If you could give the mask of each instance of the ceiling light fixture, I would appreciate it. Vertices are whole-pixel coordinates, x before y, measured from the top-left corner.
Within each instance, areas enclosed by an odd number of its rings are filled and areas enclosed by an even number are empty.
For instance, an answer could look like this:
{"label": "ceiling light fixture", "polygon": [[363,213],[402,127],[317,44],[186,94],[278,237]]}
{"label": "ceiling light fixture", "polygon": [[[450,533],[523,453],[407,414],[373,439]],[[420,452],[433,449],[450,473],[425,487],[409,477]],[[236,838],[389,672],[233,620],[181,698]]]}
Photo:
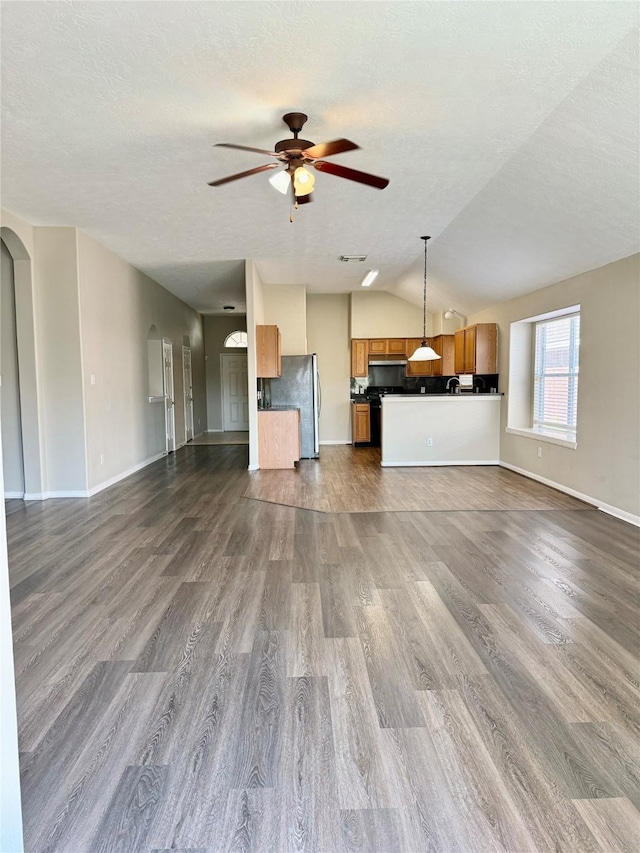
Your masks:
{"label": "ceiling light fixture", "polygon": [[444,313],[444,318],[448,320],[455,318],[453,317],[455,316],[462,317],[462,315],[454,309],[450,308],[451,309],[447,309]]}
{"label": "ceiling light fixture", "polygon": [[269,179],[269,183],[278,191],[283,194],[287,194],[291,185],[291,177],[289,171],[285,169],[276,173],[271,177]]}
{"label": "ceiling light fixture", "polygon": [[432,348],[428,346],[426,335],[427,294],[427,243],[430,238],[429,236],[424,236],[419,239],[424,240],[424,268],[423,291],[423,338],[420,347],[410,356],[408,360],[413,361],[426,361],[435,360],[441,358]]}
{"label": "ceiling light fixture", "polygon": [[379,270],[370,270],[365,276],[362,281],[361,284],[362,287],[369,287],[373,282],[379,274]]}
{"label": "ceiling light fixture", "polygon": [[312,193],[314,189],[315,177],[307,169],[302,166],[295,169],[293,178],[294,184],[294,188],[296,197],[306,196]]}

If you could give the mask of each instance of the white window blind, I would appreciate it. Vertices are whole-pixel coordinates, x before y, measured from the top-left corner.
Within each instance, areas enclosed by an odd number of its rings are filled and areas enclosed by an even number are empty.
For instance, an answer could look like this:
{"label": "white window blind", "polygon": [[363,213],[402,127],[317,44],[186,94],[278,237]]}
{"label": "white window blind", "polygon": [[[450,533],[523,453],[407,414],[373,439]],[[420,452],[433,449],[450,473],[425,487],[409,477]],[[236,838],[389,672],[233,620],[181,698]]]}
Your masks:
{"label": "white window blind", "polygon": [[577,425],[577,406],[579,359],[580,313],[568,315],[536,323],[535,348],[533,428],[542,431],[558,432],[568,436],[575,436]]}

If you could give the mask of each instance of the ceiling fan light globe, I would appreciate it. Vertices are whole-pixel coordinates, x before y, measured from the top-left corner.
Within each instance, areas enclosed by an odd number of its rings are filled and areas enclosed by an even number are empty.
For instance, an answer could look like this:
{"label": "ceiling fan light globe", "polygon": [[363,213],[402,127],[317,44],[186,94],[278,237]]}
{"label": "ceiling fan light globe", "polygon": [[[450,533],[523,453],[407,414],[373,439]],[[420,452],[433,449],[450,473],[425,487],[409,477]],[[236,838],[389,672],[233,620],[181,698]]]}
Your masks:
{"label": "ceiling fan light globe", "polygon": [[427,361],[436,360],[442,358],[431,347],[427,346],[424,340],[422,344],[408,359],[410,361]]}
{"label": "ceiling fan light globe", "polygon": [[291,181],[289,173],[287,170],[283,170],[276,173],[271,177],[269,179],[269,183],[278,191],[283,194],[287,194],[289,190]]}
{"label": "ceiling fan light globe", "polygon": [[307,170],[301,166],[294,171],[294,188],[296,196],[304,196],[310,194],[314,189],[315,177]]}

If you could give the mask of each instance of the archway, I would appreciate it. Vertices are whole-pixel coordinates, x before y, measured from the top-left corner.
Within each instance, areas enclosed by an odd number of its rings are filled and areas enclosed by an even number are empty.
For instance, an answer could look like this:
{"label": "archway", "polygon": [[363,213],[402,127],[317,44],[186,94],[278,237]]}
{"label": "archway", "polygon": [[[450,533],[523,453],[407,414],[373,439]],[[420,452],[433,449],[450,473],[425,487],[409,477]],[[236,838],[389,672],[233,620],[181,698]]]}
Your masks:
{"label": "archway", "polygon": [[23,460],[23,492],[25,500],[44,499],[45,495],[44,432],[39,393],[35,338],[33,281],[31,257],[18,235],[10,228],[1,227],[0,236],[11,260],[13,268],[13,287],[15,318],[15,333],[17,360],[17,395],[20,405],[20,436]]}

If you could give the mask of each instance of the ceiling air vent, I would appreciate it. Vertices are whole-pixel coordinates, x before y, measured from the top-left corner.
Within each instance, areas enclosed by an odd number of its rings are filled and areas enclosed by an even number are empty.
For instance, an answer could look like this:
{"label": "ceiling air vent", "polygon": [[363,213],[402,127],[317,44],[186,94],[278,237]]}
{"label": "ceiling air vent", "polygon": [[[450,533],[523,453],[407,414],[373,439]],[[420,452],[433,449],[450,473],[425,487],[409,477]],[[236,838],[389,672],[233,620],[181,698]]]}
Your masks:
{"label": "ceiling air vent", "polygon": [[364,262],[368,256],[365,255],[340,255],[340,261],[347,263],[354,262]]}

